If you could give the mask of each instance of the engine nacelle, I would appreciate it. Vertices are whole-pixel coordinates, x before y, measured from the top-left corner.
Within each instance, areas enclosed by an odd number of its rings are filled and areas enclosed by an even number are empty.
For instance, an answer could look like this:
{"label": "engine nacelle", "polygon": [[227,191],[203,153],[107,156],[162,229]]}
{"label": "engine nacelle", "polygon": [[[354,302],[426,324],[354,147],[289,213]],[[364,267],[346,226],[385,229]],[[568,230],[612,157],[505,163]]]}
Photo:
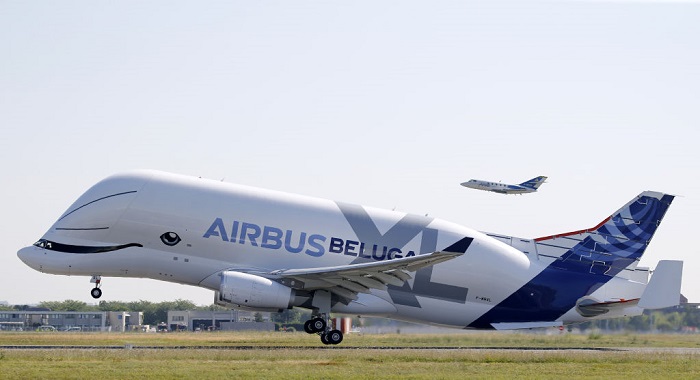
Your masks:
{"label": "engine nacelle", "polygon": [[232,271],[226,271],[221,274],[221,282],[219,291],[216,294],[216,303],[221,305],[255,309],[273,310],[286,309],[291,307],[295,295],[293,289],[281,284],[260,276]]}

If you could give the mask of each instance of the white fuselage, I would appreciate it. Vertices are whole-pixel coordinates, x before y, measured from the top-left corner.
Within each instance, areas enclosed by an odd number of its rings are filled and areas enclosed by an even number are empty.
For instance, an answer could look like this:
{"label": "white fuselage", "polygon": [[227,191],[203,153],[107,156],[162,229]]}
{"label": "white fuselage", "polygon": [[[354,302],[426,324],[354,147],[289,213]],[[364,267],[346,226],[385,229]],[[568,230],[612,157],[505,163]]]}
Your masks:
{"label": "white fuselage", "polygon": [[529,193],[537,191],[536,189],[527,187],[520,185],[505,184],[498,182],[493,182],[473,179],[466,182],[461,183],[462,186],[479,190],[489,191],[504,194],[520,194]]}
{"label": "white fuselage", "polygon": [[[80,197],[42,237],[42,241],[77,249],[48,249],[44,246],[30,246],[19,251],[19,257],[34,269],[50,274],[149,278],[219,290],[221,272],[229,270],[251,273],[264,273],[281,269],[328,267],[367,261],[389,260],[441,250],[466,236],[474,240],[462,256],[418,271],[403,287],[391,287],[386,291],[373,291],[346,305],[339,303],[332,308],[337,312],[386,316],[391,318],[464,328],[519,289],[556,259],[536,257],[477,231],[438,219],[231,184],[153,171],[139,171],[110,177],[97,184]],[[573,313],[568,321],[585,320]],[[89,247],[118,247],[96,251]]]}

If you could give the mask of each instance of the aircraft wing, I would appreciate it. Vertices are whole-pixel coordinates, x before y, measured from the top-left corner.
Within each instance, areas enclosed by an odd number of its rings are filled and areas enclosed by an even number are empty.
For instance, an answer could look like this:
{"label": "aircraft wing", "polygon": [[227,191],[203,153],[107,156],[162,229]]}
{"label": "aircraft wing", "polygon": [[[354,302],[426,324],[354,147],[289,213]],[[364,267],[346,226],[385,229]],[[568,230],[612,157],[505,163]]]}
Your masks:
{"label": "aircraft wing", "polygon": [[412,277],[410,273],[424,267],[430,266],[461,256],[462,252],[449,252],[437,251],[430,253],[409,257],[389,260],[345,265],[340,266],[296,269],[288,269],[276,270],[268,273],[267,277],[276,277],[285,285],[298,289],[312,290],[325,289],[349,301],[358,299],[357,293],[369,293],[371,289],[385,290],[388,285],[402,286],[404,282]]}

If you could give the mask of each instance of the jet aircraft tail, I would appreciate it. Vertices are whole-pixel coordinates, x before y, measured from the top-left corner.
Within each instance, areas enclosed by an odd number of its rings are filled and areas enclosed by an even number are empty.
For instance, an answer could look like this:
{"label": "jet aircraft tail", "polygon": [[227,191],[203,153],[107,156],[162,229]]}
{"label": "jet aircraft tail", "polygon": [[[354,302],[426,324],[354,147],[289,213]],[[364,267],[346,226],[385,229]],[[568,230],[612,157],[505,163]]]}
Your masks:
{"label": "jet aircraft tail", "polygon": [[[595,227],[581,230],[534,239],[534,249],[538,257],[556,258],[543,270],[523,286],[468,326],[475,328],[522,328],[524,322],[537,322],[539,328],[546,322],[551,324],[559,321],[569,311],[578,307],[578,316],[593,317],[608,313],[611,307],[636,305],[641,293],[637,294],[630,286],[635,287],[641,283],[625,280],[634,274],[636,267],[674,198],[673,196],[657,192],[646,191],[640,194]],[[666,268],[662,272],[649,294],[643,297],[645,307],[662,305],[659,300],[674,292],[679,281],[677,265],[665,264]],[[612,295],[604,298],[617,297],[614,301],[591,299],[597,290],[611,283],[615,279],[607,291]],[[512,310],[519,310],[515,316]]]}
{"label": "jet aircraft tail", "polygon": [[559,251],[560,260],[553,265],[567,270],[583,271],[593,274],[601,274],[613,276],[634,264],[631,268],[636,267],[636,263],[640,260],[675,196],[657,192],[645,191],[633,199],[624,206],[593,228],[543,237],[535,239],[539,252],[546,251]]}
{"label": "jet aircraft tail", "polygon": [[520,186],[522,186],[534,189],[538,189],[540,185],[544,183],[547,178],[546,176],[538,176],[520,184]]}

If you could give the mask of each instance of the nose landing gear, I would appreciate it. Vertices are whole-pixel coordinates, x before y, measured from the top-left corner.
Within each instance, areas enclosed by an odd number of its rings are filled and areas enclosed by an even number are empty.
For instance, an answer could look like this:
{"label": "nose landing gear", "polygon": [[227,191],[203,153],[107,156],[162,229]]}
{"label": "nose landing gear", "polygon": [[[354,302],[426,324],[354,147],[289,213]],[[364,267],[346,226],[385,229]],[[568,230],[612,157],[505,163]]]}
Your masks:
{"label": "nose landing gear", "polygon": [[101,284],[101,276],[95,275],[93,275],[90,281],[90,283],[94,283],[95,287],[91,290],[90,294],[94,299],[98,299],[102,296],[102,292],[100,288]]}

